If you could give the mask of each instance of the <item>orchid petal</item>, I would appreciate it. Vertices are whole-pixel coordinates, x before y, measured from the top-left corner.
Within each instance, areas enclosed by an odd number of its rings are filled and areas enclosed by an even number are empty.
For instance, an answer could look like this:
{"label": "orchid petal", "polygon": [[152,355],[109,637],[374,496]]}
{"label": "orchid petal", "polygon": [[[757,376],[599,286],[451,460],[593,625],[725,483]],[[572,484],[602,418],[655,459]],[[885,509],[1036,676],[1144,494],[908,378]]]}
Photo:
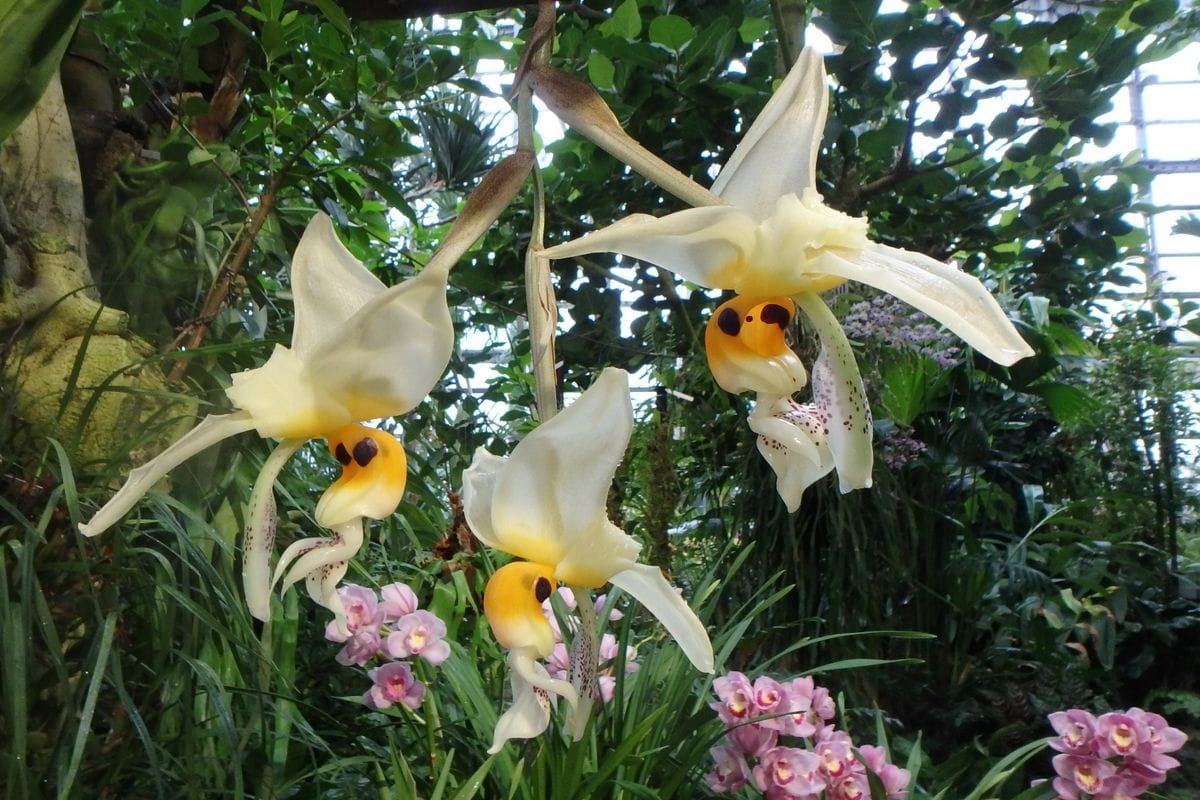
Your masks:
{"label": "orchid petal", "polygon": [[872,486],[871,472],[873,464],[872,433],[872,418],[854,354],[838,321],[819,296],[812,293],[802,293],[796,297],[797,304],[811,321],[823,345],[812,372],[813,405],[826,415],[829,446],[838,474],[840,489],[843,493]]}
{"label": "orchid petal", "polygon": [[270,620],[270,558],[272,554],[277,522],[274,482],[285,463],[304,442],[300,440],[285,440],[273,450],[264,463],[251,492],[243,546],[243,585],[247,606],[252,616],[264,622]]}
{"label": "orchid petal", "polygon": [[795,512],[800,507],[802,496],[807,487],[834,469],[834,461],[828,442],[826,423],[814,407],[796,403],[789,398],[760,395],[749,419],[749,426],[758,436],[757,447],[777,476],[776,489],[790,512]]}
{"label": "orchid petal", "polygon": [[573,707],[577,699],[569,683],[551,678],[544,667],[530,658],[527,654],[515,650],[510,652],[507,659],[510,670],[510,683],[513,693],[513,703],[498,720],[494,732],[493,742],[487,753],[496,754],[509,739],[524,739],[537,737],[548,727],[551,708],[550,695],[557,694],[566,697]]}
{"label": "orchid petal", "polygon": [[497,477],[508,461],[507,457],[495,456],[481,446],[476,449],[471,464],[462,474],[463,483],[461,497],[465,519],[475,537],[486,546],[495,549],[503,549],[492,525],[492,503],[494,497]]}
{"label": "orchid petal", "polygon": [[609,367],[572,405],[525,436],[499,471],[491,499],[491,523],[500,549],[529,560],[556,566],[556,578],[565,583],[596,588],[608,580],[609,575],[633,563],[640,546],[606,518],[607,492],[633,432],[627,372]]}
{"label": "orchid petal", "polygon": [[873,243],[854,256],[827,253],[826,266],[829,272],[870,285],[896,297],[940,322],[970,345],[997,363],[1006,366],[1034,353],[1020,336],[1002,308],[978,279],[950,265],[919,253]]}
{"label": "orchid petal", "polygon": [[639,564],[634,565],[612,576],[611,582],[631,595],[657,618],[676,641],[693,665],[702,672],[711,673],[714,669],[714,657],[711,642],[703,624],[677,591],[666,579],[658,567]]}
{"label": "orchid petal", "polygon": [[385,290],[384,284],[347,250],[335,233],[331,220],[326,214],[318,212],[309,222],[295,250],[292,261],[290,283],[294,298],[294,326],[290,349],[304,358],[335,328],[348,320],[372,298]]}
{"label": "orchid petal", "polygon": [[826,118],[828,102],[823,57],[815,50],[805,48],[790,71],[744,136],[714,182],[712,191],[735,206],[747,210],[758,220],[769,217],[779,198],[788,193],[800,194],[804,189],[815,189],[816,162]]}
{"label": "orchid petal", "polygon": [[231,414],[207,416],[186,434],[153,459],[131,471],[121,489],[85,523],[79,525],[80,532],[86,536],[96,536],[110,527],[129,511],[153,486],[179,464],[203,450],[227,438],[254,428],[255,422],[251,416],[243,412],[236,412]]}
{"label": "orchid petal", "polygon": [[272,576],[272,585],[284,580],[280,591],[285,591],[294,583],[314,572],[346,562],[355,555],[363,543],[364,535],[361,518],[337,526],[332,537],[311,537],[293,542],[282,554]]}
{"label": "orchid petal", "polygon": [[[333,612],[335,626],[340,635],[348,637],[351,633],[348,627],[345,607],[337,588],[348,569],[348,559],[359,549],[357,544],[345,557],[325,562],[308,573],[306,577],[306,589],[311,599],[319,605]],[[335,538],[345,543],[357,542],[361,544],[363,537],[362,519],[358,518],[335,529]],[[332,550],[328,555],[333,556]]]}
{"label": "orchid petal", "polygon": [[355,518],[383,519],[392,514],[402,500],[407,477],[407,463],[402,444],[386,431],[352,424],[329,435],[329,448],[342,466],[342,474],[323,494],[317,504],[314,516],[319,526],[332,529]]}
{"label": "orchid petal", "polygon": [[663,267],[686,279],[707,287],[732,288],[744,271],[757,243],[756,221],[743,210],[725,206],[710,206],[683,210],[658,218],[643,214],[634,214],[580,238],[546,249],[543,255],[557,259],[598,252],[615,252]]}
{"label": "orchid petal", "polygon": [[225,391],[232,404],[250,413],[261,436],[310,439],[351,423],[407,413],[424,398],[445,370],[453,345],[453,331],[446,301],[446,272],[427,270],[376,295],[347,320],[331,330],[301,358],[299,353],[278,345],[263,367],[232,375],[233,385]]}

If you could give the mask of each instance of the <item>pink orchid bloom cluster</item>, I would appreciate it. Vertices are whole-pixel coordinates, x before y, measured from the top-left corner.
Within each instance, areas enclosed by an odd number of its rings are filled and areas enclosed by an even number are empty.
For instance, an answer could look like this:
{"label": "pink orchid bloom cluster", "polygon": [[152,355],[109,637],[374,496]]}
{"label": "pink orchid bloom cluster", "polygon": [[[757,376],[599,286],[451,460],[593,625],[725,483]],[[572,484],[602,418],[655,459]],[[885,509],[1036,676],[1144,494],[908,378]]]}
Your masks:
{"label": "pink orchid bloom cluster", "polygon": [[[597,681],[600,699],[606,706],[615,696],[616,678],[613,669],[620,651],[618,641],[612,633],[604,633],[601,638],[597,656]],[[549,623],[554,635],[555,645],[554,650],[544,661],[551,678],[570,681],[571,655],[565,643],[559,622],[552,608],[550,598],[542,603],[542,611]],[[636,648],[627,645],[624,656],[624,674],[636,672],[641,666],[636,661],[637,653]],[[574,611],[578,604],[570,587],[560,587],[557,591],[568,610]],[[598,620],[600,625],[623,618],[623,613],[615,608],[610,609],[606,618]],[[593,603],[594,613],[599,617],[606,603],[607,595],[600,595]],[[571,616],[569,624],[574,630],[576,618]]]}
{"label": "pink orchid bloom cluster", "polygon": [[1049,745],[1060,753],[1052,759],[1057,776],[1052,782],[1058,800],[1131,800],[1140,796],[1148,787],[1165,781],[1167,771],[1178,766],[1180,762],[1167,754],[1179,750],[1188,738],[1184,733],[1170,726],[1162,716],[1133,707],[1125,711],[1104,713],[1098,717],[1080,708],[1050,714],[1048,719],[1058,735]]}
{"label": "pink orchid bloom cluster", "polygon": [[422,610],[411,587],[400,582],[382,587],[379,595],[369,588],[349,583],[337,589],[345,610],[347,635],[340,631],[335,622],[330,622],[325,632],[327,640],[344,644],[335,658],[342,665],[364,666],[377,657],[386,661],[367,673],[373,684],[363,695],[363,703],[369,708],[382,710],[398,703],[414,710],[422,705],[425,692],[425,685],[414,676],[410,664],[402,660],[417,657],[434,666],[441,664],[449,655],[445,623],[430,611]]}
{"label": "pink orchid bloom cluster", "polygon": [[718,702],[710,704],[726,726],[729,745],[713,748],[714,769],[705,777],[709,788],[718,793],[733,792],[750,783],[768,800],[795,798],[802,800],[870,800],[869,772],[877,776],[890,800],[906,798],[910,773],[888,762],[885,749],[870,745],[856,746],[846,732],[837,730],[833,722],[837,711],[829,690],[815,685],[811,677],[796,678],[784,683],[763,675],[752,683],[744,674],[735,671],[713,680]]}

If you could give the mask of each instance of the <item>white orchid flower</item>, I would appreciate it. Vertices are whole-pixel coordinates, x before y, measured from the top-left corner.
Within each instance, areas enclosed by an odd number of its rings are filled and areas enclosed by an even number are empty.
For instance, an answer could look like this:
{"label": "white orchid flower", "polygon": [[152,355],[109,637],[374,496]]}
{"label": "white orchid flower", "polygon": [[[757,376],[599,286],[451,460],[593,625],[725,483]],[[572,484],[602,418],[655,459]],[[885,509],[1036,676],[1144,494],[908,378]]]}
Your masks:
{"label": "white orchid flower", "polygon": [[327,215],[318,212],[308,224],[292,259],[291,284],[295,305],[295,325],[290,347],[278,344],[264,366],[234,375],[226,394],[236,410],[229,414],[211,415],[151,461],[131,471],[125,484],[80,530],[87,536],[97,536],[119,520],[169,471],[194,454],[233,435],[253,429],[261,436],[283,439],[264,464],[253,493],[245,543],[244,580],[248,606],[256,618],[269,619],[270,557],[276,520],[272,485],[287,458],[310,438],[328,438],[345,474],[324,493],[316,511],[318,523],[335,531],[334,538],[300,541],[286,552],[281,567],[302,551],[285,582],[309,575],[311,592],[324,606],[339,606],[334,587],[362,539],[362,516],[380,519],[392,513],[400,501],[406,476],[403,450],[389,434],[353,424],[408,412],[421,401],[444,372],[455,339],[445,295],[451,258],[438,259],[412,278],[389,289],[341,244]]}
{"label": "white orchid flower", "polygon": [[592,589],[610,583],[625,590],[660,620],[698,670],[713,671],[713,649],[702,623],[658,568],[636,562],[640,546],[606,517],[606,500],[611,482],[628,444],[633,426],[627,372],[610,367],[570,406],[526,436],[506,459],[478,449],[470,468],[464,472],[463,507],[468,524],[483,544],[521,558],[495,571],[485,591],[484,610],[498,642],[508,649],[514,701],[498,722],[491,751],[496,753],[508,738],[530,738],[543,732],[549,723],[551,695],[564,697],[573,707],[581,700],[572,684],[551,678],[537,660],[551,655],[556,641],[541,606],[560,583]]}
{"label": "white orchid flower", "polygon": [[[473,191],[436,252],[418,275],[389,289],[340,243],[326,214],[318,213],[309,223],[292,259],[291,276],[295,323],[290,347],[277,345],[264,366],[236,374],[226,392],[235,412],[209,416],[151,461],[131,471],[123,487],[79,530],[92,537],[111,527],[173,468],[207,447],[253,428],[262,436],[283,439],[263,465],[252,492],[244,543],[243,582],[249,611],[264,622],[270,618],[270,589],[281,579],[285,588],[304,577],[311,597],[334,612],[339,631],[349,635],[336,586],[363,540],[363,518],[382,519],[394,512],[403,495],[407,464],[401,444],[389,433],[356,423],[408,413],[422,401],[444,372],[455,342],[446,296],[448,272],[518,192],[534,162],[532,154],[520,150],[495,165]],[[287,548],[273,572],[271,566],[276,520],[273,484],[286,461],[307,439],[325,438],[343,473],[318,500],[316,523],[334,532],[331,536],[302,539]]]}
{"label": "white orchid flower", "polygon": [[[821,466],[829,457],[836,466],[843,492],[871,485],[870,423],[857,367],[843,332],[816,295],[847,280],[865,283],[903,300],[943,324],[989,358],[1005,366],[1033,353],[981,281],[929,256],[869,241],[866,219],[853,218],[824,205],[816,187],[816,162],[828,107],[822,56],[807,47],[717,176],[710,194],[678,187],[678,175],[658,168],[639,146],[596,113],[576,114],[571,119],[588,135],[652,179],[662,170],[664,187],[694,203],[709,203],[658,218],[637,213],[581,238],[545,250],[547,257],[563,258],[597,252],[614,252],[656,264],[704,287],[735,291],[741,298],[715,313],[707,338],[710,362],[719,384],[731,392],[752,390],[761,393],[751,427],[775,430],[774,443],[809,440],[805,423],[785,437],[774,420],[796,419],[794,412],[780,410],[806,381],[803,366],[782,340],[783,312],[794,299],[816,324],[828,359],[818,391],[833,390],[846,401],[829,406],[816,397],[811,408],[822,414],[833,411],[827,428],[841,439],[778,449],[772,463],[787,490],[789,508],[800,501],[795,486],[828,471]],[[759,314],[766,309],[771,317],[764,326],[780,325],[780,333],[758,342],[764,323]],[[561,81],[548,72],[540,82],[555,85]],[[742,333],[741,324],[757,324],[761,330]]]}

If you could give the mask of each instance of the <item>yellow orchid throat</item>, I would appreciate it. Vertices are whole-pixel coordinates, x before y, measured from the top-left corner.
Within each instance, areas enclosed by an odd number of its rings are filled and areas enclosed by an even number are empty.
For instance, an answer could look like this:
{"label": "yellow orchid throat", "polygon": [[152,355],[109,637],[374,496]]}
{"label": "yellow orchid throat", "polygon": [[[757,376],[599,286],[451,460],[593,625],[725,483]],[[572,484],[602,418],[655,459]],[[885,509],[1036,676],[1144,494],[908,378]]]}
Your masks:
{"label": "yellow orchid throat", "polygon": [[342,467],[341,475],[328,489],[317,504],[316,518],[323,527],[330,527],[357,516],[381,519],[392,513],[402,498],[407,478],[407,461],[401,442],[385,431],[361,425],[348,425],[328,436],[328,449]]}
{"label": "yellow orchid throat", "polygon": [[508,649],[531,649],[539,659],[546,657],[554,650],[555,641],[552,629],[542,611],[542,605],[557,588],[553,568],[532,562],[514,561],[498,569],[488,582],[484,596],[484,612],[498,643]]}

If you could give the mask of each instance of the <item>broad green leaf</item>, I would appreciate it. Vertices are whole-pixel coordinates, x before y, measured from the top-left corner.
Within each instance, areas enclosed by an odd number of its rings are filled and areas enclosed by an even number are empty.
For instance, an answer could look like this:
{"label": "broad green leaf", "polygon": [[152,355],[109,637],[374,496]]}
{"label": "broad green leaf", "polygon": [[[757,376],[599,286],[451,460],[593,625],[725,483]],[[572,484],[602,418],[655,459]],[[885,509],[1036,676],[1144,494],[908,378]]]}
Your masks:
{"label": "broad green leaf", "polygon": [[85,0],[9,0],[0,11],[0,40],[5,44],[0,50],[0,142],[7,138],[39,101],[51,77],[57,70],[80,17]]}
{"label": "broad green leaf", "polygon": [[641,31],[641,20],[637,0],[624,0],[614,11],[611,17],[596,28],[605,35],[615,36],[631,40],[637,38]]}
{"label": "broad green leaf", "polygon": [[747,17],[742,22],[738,29],[738,33],[743,43],[750,44],[760,39],[770,28],[769,22],[765,19],[752,17]]}
{"label": "broad green leaf", "polygon": [[673,51],[678,52],[694,37],[695,31],[692,25],[682,17],[674,15],[664,15],[653,18],[649,26],[649,33],[651,41],[661,45]]}
{"label": "broad green leaf", "polygon": [[316,5],[323,15],[341,31],[348,36],[353,37],[353,31],[349,20],[344,10],[333,0],[314,0]]}
{"label": "broad green leaf", "polygon": [[598,52],[594,52],[589,55],[587,64],[588,76],[591,83],[598,88],[605,89],[610,89],[614,87],[615,67],[612,61],[606,56]]}

